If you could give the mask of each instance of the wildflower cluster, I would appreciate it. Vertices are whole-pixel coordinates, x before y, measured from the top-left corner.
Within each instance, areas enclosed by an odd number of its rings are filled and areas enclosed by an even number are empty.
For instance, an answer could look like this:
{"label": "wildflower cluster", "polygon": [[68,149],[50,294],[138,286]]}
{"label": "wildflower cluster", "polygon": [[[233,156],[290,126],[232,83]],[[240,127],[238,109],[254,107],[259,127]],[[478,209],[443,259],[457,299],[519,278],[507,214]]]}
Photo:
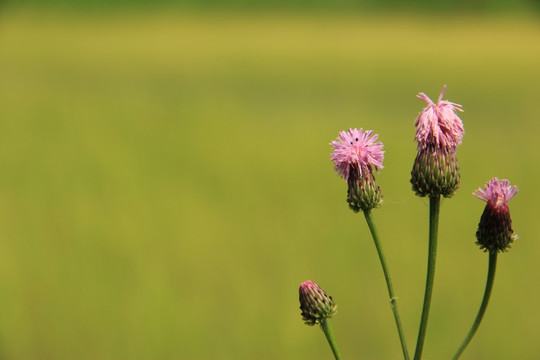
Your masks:
{"label": "wildflower cluster", "polygon": [[[429,221],[428,254],[426,284],[421,318],[414,356],[414,360],[421,360],[428,321],[433,288],[437,247],[440,198],[453,196],[460,186],[460,175],[457,157],[457,149],[463,140],[464,130],[463,123],[457,113],[463,111],[461,105],[443,99],[446,87],[444,86],[436,103],[422,92],[416,96],[427,104],[415,120],[416,132],[414,138],[417,143],[417,154],[412,168],[410,181],[415,194],[422,197],[429,197]],[[375,244],[386,282],[390,303],[399,337],[404,360],[409,360],[409,354],[397,303],[398,298],[395,294],[389,270],[371,211],[382,204],[381,190],[375,179],[375,172],[382,170],[385,152],[377,134],[370,130],[350,128],[346,131],[341,131],[336,139],[331,142],[332,149],[331,160],[338,175],[344,179],[347,184],[347,195],[346,200],[350,209],[356,213],[362,211]],[[518,188],[505,179],[492,178],[484,187],[476,190],[473,195],[486,203],[476,233],[476,242],[480,249],[489,253],[488,275],[484,294],[480,308],[471,329],[452,359],[457,360],[471,340],[479,326],[487,307],[493,286],[497,257],[499,253],[508,250],[517,237],[513,230],[508,203],[518,192]],[[313,281],[307,281],[300,284],[299,293],[301,315],[307,325],[320,325],[337,360],[341,359],[328,321],[336,314],[336,306],[332,298]]]}

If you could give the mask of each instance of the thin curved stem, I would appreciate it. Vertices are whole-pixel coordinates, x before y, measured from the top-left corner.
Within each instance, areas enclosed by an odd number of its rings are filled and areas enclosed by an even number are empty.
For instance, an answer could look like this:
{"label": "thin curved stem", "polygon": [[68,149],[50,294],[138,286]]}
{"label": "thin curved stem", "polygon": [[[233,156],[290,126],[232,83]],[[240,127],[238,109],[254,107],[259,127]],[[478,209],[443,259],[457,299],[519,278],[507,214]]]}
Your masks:
{"label": "thin curved stem", "polygon": [[427,326],[432,295],[434,279],[436,260],[438,229],[439,218],[440,196],[438,195],[430,198],[430,208],[429,231],[428,267],[427,268],[426,284],[423,307],[420,326],[417,341],[414,360],[420,360],[422,355],[423,348]]}
{"label": "thin curved stem", "polygon": [[386,261],[384,253],[373,218],[370,209],[364,212],[365,217],[373,238],[383,270],[390,299],[390,304],[394,317],[402,348],[403,356],[405,360],[409,360],[409,356],[404,333],[403,329],[397,304],[397,297],[395,296],[390,273]]}
{"label": "thin curved stem", "polygon": [[471,341],[476,332],[479,327],[484,315],[487,308],[492,290],[495,277],[497,262],[497,251],[489,253],[489,260],[487,280],[483,298],[481,305],[475,320],[468,334],[452,359],[457,360]]}
{"label": "thin curved stem", "polygon": [[340,360],[342,359],[338,349],[334,338],[332,329],[328,321],[328,319],[325,319],[321,321],[321,328],[323,331],[331,348],[333,353],[336,360]]}

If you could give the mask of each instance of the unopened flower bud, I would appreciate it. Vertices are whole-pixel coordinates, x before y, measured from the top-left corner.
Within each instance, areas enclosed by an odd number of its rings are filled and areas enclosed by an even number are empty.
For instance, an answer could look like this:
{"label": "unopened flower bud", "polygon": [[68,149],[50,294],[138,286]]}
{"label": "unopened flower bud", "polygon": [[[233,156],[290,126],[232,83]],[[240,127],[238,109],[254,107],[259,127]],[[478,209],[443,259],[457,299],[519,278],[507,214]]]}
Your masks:
{"label": "unopened flower bud", "polygon": [[484,189],[480,188],[472,194],[487,203],[480,220],[476,235],[478,244],[482,250],[491,252],[506,251],[510,246],[518,237],[513,231],[509,208],[507,202],[516,195],[519,190],[516,186],[510,186],[510,182],[506,180],[499,181],[499,178],[492,178],[484,187]]}
{"label": "unopened flower bud", "polygon": [[300,285],[299,290],[300,309],[303,310],[301,314],[305,323],[311,326],[319,324],[326,319],[332,317],[337,311],[337,305],[335,305],[331,296],[328,296],[324,290],[320,288],[318,284],[312,281],[306,281]]}

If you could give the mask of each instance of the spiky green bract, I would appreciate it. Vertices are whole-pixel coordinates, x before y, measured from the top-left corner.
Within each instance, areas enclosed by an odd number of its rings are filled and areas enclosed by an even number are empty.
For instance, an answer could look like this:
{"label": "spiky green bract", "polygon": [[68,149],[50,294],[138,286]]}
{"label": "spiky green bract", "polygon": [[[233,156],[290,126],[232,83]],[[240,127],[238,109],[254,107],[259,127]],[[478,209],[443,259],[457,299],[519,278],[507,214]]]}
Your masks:
{"label": "spiky green bract", "polygon": [[332,297],[327,294],[318,284],[312,281],[306,281],[300,285],[299,292],[300,308],[303,312],[301,314],[305,323],[308,325],[312,326],[316,324],[320,324],[325,320],[336,314],[337,310],[337,305],[334,304]]}
{"label": "spiky green bract", "polygon": [[427,196],[432,197],[441,195],[447,198],[452,196],[456,192],[460,185],[460,176],[458,163],[455,149],[448,149],[437,147],[429,147],[419,151],[415,160],[411,174],[411,183],[416,195],[423,197]]}
{"label": "spiky green bract", "polygon": [[348,186],[347,195],[347,202],[349,206],[354,212],[367,211],[377,207],[382,203],[382,196],[380,188],[377,184],[372,172],[373,171],[365,171],[361,175],[356,168],[351,167],[350,171],[350,175],[347,181]]}

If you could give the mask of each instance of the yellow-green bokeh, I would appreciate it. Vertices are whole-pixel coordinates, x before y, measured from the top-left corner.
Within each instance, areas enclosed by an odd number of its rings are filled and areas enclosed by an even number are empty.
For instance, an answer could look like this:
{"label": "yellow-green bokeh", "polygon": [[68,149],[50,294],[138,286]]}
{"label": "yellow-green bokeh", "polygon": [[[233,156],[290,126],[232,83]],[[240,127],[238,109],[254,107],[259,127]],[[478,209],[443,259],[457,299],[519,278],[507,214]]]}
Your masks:
{"label": "yellow-green bokeh", "polygon": [[296,290],[301,281],[316,280],[336,301],[340,309],[332,324],[342,353],[346,359],[399,359],[400,350],[380,266],[363,216],[350,212],[345,201],[345,182],[332,171],[329,142],[349,126],[374,130],[386,146],[385,168],[376,176],[384,194],[384,205],[374,213],[394,279],[410,349],[414,348],[420,313],[426,266],[428,201],[415,197],[408,182],[415,153],[413,121],[424,104],[414,96],[422,90],[435,99],[444,84],[449,85],[445,98],[463,105],[466,135],[458,153],[462,172],[462,187],[453,198],[442,202],[439,254],[431,316],[424,353],[426,359],[449,358],[467,332],[480,303],[488,259],[474,244],[474,233],[484,205],[470,194],[493,176],[508,178],[522,190],[510,204],[519,241],[501,258],[491,303],[481,329],[462,359],[539,359],[540,345],[537,340],[538,311],[538,201],[540,36],[537,20],[526,16],[315,14],[224,13],[220,14],[174,12],[74,15],[7,10],[0,21],[0,320],[0,358],[15,359],[330,359],[331,353],[320,331],[302,324]]}

